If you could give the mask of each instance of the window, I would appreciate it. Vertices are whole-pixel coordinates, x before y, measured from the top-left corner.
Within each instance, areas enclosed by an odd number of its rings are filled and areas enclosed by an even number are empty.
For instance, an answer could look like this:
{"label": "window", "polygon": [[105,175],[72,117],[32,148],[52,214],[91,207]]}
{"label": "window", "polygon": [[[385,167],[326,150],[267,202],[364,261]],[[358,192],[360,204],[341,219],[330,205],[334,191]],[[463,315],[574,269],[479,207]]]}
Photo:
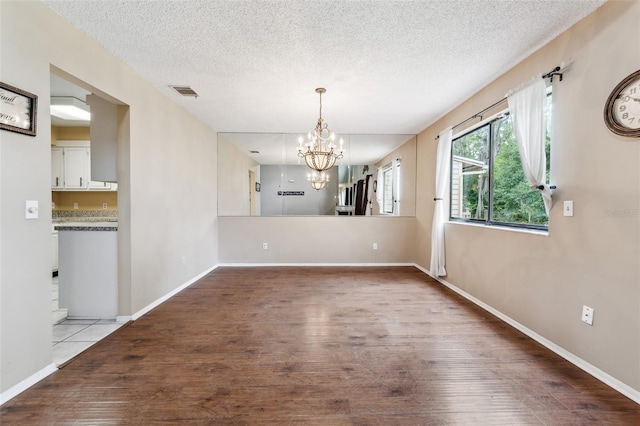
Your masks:
{"label": "window", "polygon": [[[451,162],[451,219],[463,220],[491,224],[547,229],[548,219],[542,198],[538,191],[533,190],[524,175],[510,117],[507,112],[452,140]],[[547,169],[547,182],[549,177],[550,155],[550,132],[547,131],[546,145]],[[547,126],[551,119],[551,95],[547,96]]]}
{"label": "window", "polygon": [[383,168],[382,175],[383,179],[382,192],[382,213],[387,214],[394,214],[393,185],[393,169],[390,164]]}

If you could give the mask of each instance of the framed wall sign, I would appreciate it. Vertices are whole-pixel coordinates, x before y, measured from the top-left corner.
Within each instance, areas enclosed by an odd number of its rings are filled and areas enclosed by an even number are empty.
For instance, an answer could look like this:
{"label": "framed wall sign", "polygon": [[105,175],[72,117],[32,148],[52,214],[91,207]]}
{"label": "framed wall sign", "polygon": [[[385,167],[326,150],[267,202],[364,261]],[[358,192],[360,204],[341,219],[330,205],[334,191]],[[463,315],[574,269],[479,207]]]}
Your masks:
{"label": "framed wall sign", "polygon": [[0,129],[6,130],[32,136],[36,136],[36,130],[37,96],[7,84],[0,82]]}

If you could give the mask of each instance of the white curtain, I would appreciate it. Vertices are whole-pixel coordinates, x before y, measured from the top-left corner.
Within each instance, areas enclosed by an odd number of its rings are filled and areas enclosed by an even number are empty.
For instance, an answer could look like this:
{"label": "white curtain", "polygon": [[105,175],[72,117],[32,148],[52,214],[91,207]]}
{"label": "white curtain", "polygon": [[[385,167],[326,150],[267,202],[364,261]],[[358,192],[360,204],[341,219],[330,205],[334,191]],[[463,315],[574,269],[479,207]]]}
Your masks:
{"label": "white curtain", "polygon": [[373,175],[368,175],[366,176],[365,177],[365,182],[367,183],[366,188],[367,186],[367,202],[365,212],[366,217],[367,216],[371,216],[372,214],[373,202],[374,193],[373,188],[374,180]]}
{"label": "white curtain", "polygon": [[378,204],[379,212],[381,215],[383,212],[383,196],[384,181],[382,167],[379,167],[377,171],[376,192],[376,200]]}
{"label": "white curtain", "polygon": [[393,209],[393,215],[398,216],[400,215],[400,173],[401,159],[395,159],[392,164],[393,169],[392,174],[393,172],[393,200],[394,204]]}
{"label": "white curtain", "polygon": [[449,193],[451,152],[452,130],[450,126],[439,134],[437,152],[436,175],[436,183],[434,205],[434,213],[432,225],[430,274],[435,277],[446,275],[445,263],[444,224],[448,217],[449,207]]}
{"label": "white curtain", "polygon": [[546,157],[545,153],[546,127],[545,119],[546,115],[546,81],[539,76],[532,81],[519,88],[515,89],[507,95],[509,109],[518,146],[522,165],[525,176],[534,189],[541,185],[545,187],[541,192],[544,202],[546,212],[548,216],[552,205],[552,193],[546,182]]}

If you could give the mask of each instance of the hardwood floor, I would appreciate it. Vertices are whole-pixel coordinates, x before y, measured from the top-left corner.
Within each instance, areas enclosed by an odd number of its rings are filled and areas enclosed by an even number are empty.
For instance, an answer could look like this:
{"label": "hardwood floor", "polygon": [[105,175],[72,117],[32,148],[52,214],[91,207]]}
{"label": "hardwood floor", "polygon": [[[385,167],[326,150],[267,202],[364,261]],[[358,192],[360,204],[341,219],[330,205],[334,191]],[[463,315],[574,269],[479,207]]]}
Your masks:
{"label": "hardwood floor", "polygon": [[564,360],[501,321],[447,289],[413,267],[382,268],[290,267],[235,268],[217,269],[154,310],[95,345],[55,373],[2,406],[0,413],[1,425],[56,424],[227,424],[241,425],[284,424],[341,425],[477,425],[496,424],[523,425],[640,425],[640,406]]}

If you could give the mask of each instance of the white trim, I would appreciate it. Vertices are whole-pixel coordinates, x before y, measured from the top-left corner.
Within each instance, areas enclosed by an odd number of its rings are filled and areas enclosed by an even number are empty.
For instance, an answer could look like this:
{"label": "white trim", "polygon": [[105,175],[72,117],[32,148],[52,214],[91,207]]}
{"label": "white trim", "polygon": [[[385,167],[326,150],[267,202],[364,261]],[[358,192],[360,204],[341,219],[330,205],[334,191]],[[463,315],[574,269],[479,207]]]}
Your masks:
{"label": "white trim", "polygon": [[52,145],[52,147],[91,147],[90,140],[58,140],[55,145]]}
{"label": "white trim", "polygon": [[640,404],[640,391],[633,388],[572,353],[540,335],[523,325],[454,285],[443,279],[438,277],[434,277],[424,268],[419,265],[415,264],[415,267],[436,280],[445,286],[503,321],[549,349],[555,353],[605,384],[637,403]]}
{"label": "white trim", "polygon": [[466,226],[503,231],[521,233],[547,237],[549,236],[549,232],[544,230],[535,229],[518,226],[518,224],[514,224],[514,226],[503,226],[495,224],[490,224],[479,222],[475,222],[463,220],[449,220],[445,221],[445,225],[449,225],[449,224]]}
{"label": "white trim", "polygon": [[8,389],[4,392],[0,394],[0,405],[4,404],[10,400],[14,397],[26,390],[51,374],[57,371],[58,369],[54,363],[52,363],[30,376]]}
{"label": "white trim", "polygon": [[218,267],[276,267],[280,266],[287,267],[296,267],[301,266],[312,267],[316,266],[317,267],[364,267],[387,266],[416,266],[415,263],[220,263]]}
{"label": "white trim", "polygon": [[116,320],[115,318],[116,323],[126,323],[130,321],[132,321],[132,316],[128,315],[130,316],[116,316]]}
{"label": "white trim", "polygon": [[188,287],[218,267],[220,265],[214,265],[185,283],[168,293],[153,302],[137,312],[132,315],[131,319],[135,321],[136,320],[162,303],[166,301],[184,289]]}

